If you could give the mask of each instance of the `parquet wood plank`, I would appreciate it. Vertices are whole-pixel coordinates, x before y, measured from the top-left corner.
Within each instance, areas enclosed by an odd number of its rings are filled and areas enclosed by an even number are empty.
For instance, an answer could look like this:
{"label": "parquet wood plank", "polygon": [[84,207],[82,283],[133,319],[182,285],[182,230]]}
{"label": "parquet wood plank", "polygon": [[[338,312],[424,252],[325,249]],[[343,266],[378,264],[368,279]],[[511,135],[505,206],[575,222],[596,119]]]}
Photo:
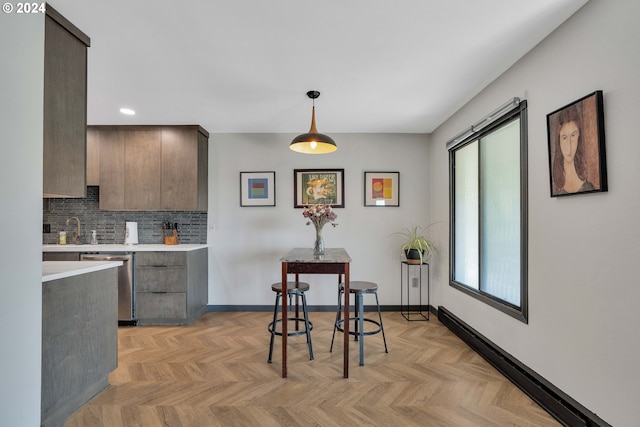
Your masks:
{"label": "parquet wood plank", "polygon": [[358,343],[350,340],[352,359],[349,379],[342,378],[342,339],[337,337],[333,353],[329,353],[334,313],[309,313],[314,326],[312,334],[315,360],[309,361],[305,336],[289,338],[288,379],[280,377],[280,353],[277,338],[272,365],[267,363],[269,335],[266,329],[273,313],[248,313],[207,313],[191,326],[173,327],[121,327],[118,331],[119,358],[118,367],[109,377],[110,386],[81,408],[66,421],[64,427],[97,426],[169,426],[173,427],[248,426],[320,426],[324,427],[355,426],[507,426],[540,427],[561,425],[434,318],[427,322],[408,322],[398,313],[384,312],[383,317],[389,352],[385,354],[381,334],[365,337],[365,366],[357,365]]}

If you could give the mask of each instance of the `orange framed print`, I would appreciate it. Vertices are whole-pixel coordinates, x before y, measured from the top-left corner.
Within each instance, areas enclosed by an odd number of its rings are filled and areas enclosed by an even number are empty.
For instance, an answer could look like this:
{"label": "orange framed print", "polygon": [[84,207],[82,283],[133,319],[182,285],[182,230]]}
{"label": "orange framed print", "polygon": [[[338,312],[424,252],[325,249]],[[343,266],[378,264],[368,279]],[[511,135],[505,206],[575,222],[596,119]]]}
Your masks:
{"label": "orange framed print", "polygon": [[380,172],[364,171],[364,206],[377,207],[399,207],[399,172]]}

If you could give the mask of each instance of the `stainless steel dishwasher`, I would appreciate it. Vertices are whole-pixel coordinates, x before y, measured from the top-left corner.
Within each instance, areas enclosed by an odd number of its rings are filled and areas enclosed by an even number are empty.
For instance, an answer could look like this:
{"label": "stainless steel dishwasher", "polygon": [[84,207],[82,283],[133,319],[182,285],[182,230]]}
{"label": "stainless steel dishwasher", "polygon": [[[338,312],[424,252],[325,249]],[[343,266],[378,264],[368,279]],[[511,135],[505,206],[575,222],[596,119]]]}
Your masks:
{"label": "stainless steel dishwasher", "polygon": [[137,324],[135,317],[135,307],[134,276],[133,271],[134,255],[130,253],[87,253],[81,255],[81,261],[122,261],[123,265],[118,268],[118,321],[119,325],[133,325]]}

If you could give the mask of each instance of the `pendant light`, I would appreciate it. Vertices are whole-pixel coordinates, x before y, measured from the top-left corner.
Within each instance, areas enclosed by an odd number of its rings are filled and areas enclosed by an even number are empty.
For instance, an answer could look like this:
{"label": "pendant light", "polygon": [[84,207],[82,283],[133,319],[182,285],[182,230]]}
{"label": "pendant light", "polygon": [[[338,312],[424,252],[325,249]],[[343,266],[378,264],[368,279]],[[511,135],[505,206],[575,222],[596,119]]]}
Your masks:
{"label": "pendant light", "polygon": [[293,139],[290,145],[290,149],[297,152],[307,154],[323,154],[330,153],[338,149],[333,139],[326,135],[318,133],[315,122],[315,105],[314,100],[320,96],[320,91],[308,91],[307,96],[313,100],[311,127],[308,133],[302,134]]}

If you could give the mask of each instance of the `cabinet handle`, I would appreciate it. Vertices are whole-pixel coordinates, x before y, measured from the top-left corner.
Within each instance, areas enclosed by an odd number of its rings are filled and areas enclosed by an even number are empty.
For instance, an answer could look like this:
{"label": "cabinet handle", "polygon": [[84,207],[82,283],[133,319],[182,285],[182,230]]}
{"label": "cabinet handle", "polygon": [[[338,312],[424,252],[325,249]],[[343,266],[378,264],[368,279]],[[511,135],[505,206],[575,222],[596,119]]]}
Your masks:
{"label": "cabinet handle", "polygon": [[169,266],[165,265],[153,265],[154,268],[166,268]]}
{"label": "cabinet handle", "polygon": [[155,291],[151,293],[156,294],[165,294],[169,292],[164,291]]}

